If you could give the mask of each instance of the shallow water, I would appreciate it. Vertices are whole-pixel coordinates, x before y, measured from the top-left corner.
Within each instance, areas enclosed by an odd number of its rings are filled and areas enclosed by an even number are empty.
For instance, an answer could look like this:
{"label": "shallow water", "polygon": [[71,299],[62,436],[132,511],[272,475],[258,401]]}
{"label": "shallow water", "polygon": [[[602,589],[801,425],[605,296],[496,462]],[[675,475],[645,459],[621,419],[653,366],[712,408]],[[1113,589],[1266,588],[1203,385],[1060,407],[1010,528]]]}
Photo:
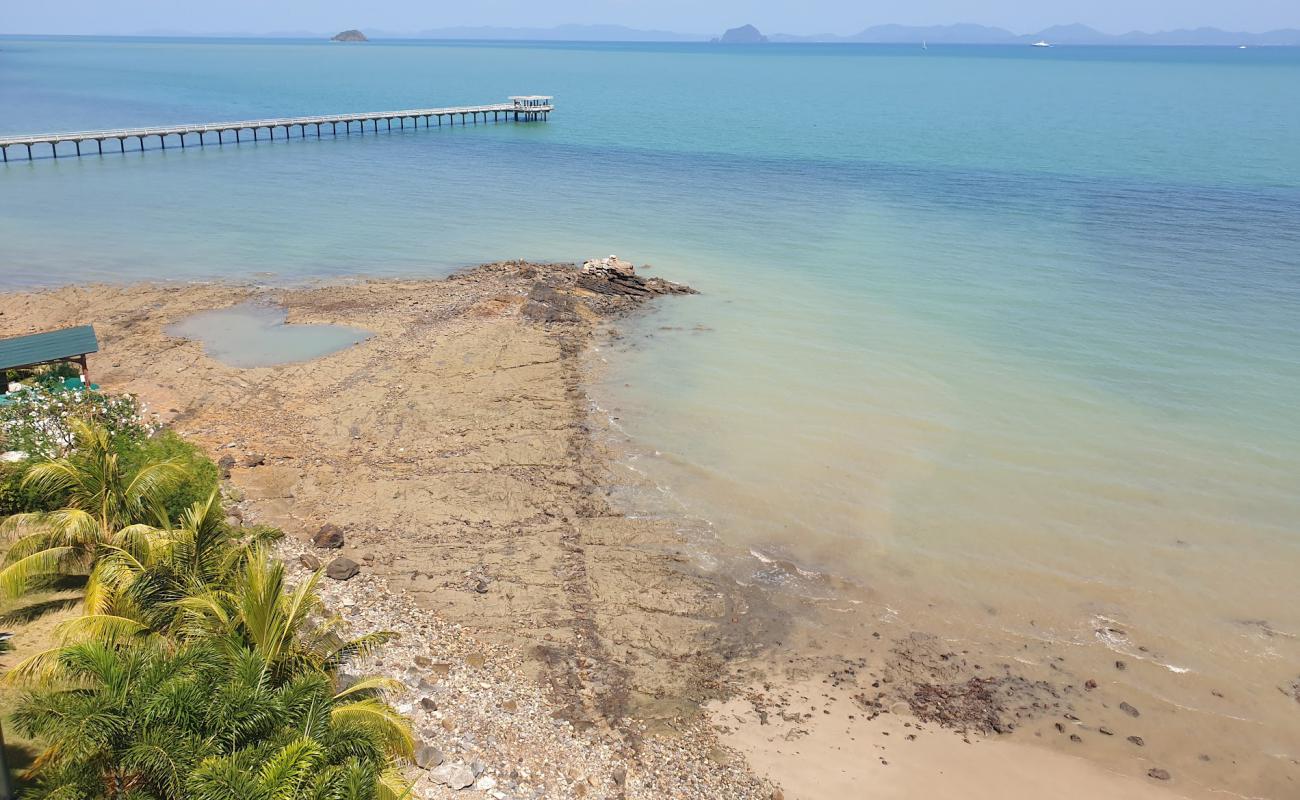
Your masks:
{"label": "shallow water", "polygon": [[[1299,748],[1293,703],[1278,691],[1300,672],[1300,522],[1300,50],[1278,48],[1066,48],[827,46],[728,49],[698,45],[379,44],[349,49],[318,43],[40,40],[0,39],[0,130],[65,129],[492,101],[514,93],[554,92],[559,108],[548,124],[474,126],[10,164],[0,170],[0,267],[4,285],[265,274],[286,282],[356,274],[438,274],[469,263],[508,258],[574,260],[613,252],[702,289],[629,324],[595,397],[629,435],[630,465],[660,490],[628,498],[629,506],[680,514],[724,547],[738,576],[817,591],[764,558],[849,577],[904,615],[943,623],[954,636],[991,639],[1011,651],[1024,639],[1062,641],[1083,664],[1104,665],[1119,653],[1153,667],[1124,674],[1134,688],[1205,713],[1196,723],[1285,759]],[[1230,697],[1206,701],[1210,687],[1229,684]]]}
{"label": "shallow water", "polygon": [[208,355],[228,365],[243,369],[276,366],[310,361],[341,350],[365,340],[371,334],[359,329],[337,325],[307,324],[287,324],[287,311],[278,307],[261,303],[249,302],[228,308],[201,312],[169,326],[167,332],[171,335],[201,342]]}

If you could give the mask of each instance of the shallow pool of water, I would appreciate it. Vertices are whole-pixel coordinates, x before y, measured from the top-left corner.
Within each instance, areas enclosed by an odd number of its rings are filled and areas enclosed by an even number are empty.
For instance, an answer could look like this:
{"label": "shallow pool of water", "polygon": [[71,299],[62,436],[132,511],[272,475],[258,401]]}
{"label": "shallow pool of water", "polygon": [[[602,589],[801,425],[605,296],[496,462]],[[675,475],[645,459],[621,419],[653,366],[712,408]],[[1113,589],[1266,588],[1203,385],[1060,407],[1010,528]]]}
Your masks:
{"label": "shallow pool of water", "polygon": [[360,329],[340,325],[287,324],[287,310],[270,304],[251,302],[227,308],[201,312],[169,327],[168,334],[202,342],[208,355],[226,364],[239,368],[267,367],[310,361],[341,350],[368,339],[371,333]]}

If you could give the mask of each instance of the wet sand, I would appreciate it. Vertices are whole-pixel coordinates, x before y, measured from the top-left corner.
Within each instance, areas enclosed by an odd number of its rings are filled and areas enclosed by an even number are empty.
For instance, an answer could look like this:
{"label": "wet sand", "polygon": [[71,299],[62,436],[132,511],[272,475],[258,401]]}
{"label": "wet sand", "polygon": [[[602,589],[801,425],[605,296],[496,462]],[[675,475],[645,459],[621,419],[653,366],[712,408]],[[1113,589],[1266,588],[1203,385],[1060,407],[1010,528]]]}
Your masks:
{"label": "wet sand", "polygon": [[[671,518],[632,519],[617,512],[607,495],[612,461],[584,390],[585,353],[610,320],[634,311],[640,301],[583,287],[572,267],[509,263],[482,266],[440,281],[371,281],[293,289],[244,284],[93,286],[0,296],[0,331],[7,335],[91,321],[100,333],[103,352],[92,360],[92,379],[110,390],[137,393],[153,411],[224,463],[241,521],[277,525],[303,543],[328,524],[343,532],[342,550],[318,552],[350,557],[385,590],[359,601],[382,610],[396,595],[519,656],[519,669],[546,692],[555,714],[577,731],[637,753],[663,737],[688,736],[712,755],[699,768],[771,777],[789,798],[925,796],[978,786],[987,796],[1126,797],[1203,796],[1203,786],[1180,767],[1187,754],[1124,711],[1103,684],[1092,689],[1046,652],[990,659],[949,650],[944,641],[901,626],[875,625],[870,597],[850,620],[814,603],[739,584],[699,562]],[[240,370],[208,357],[199,344],[166,334],[169,326],[195,313],[254,300],[273,300],[288,309],[290,323],[340,324],[370,331],[372,339],[306,364]],[[772,797],[763,780],[730,780],[735,797]],[[721,739],[712,750],[697,711],[712,701],[708,715]],[[593,796],[624,796],[626,786],[592,787]],[[1278,772],[1279,788],[1295,774]]]}

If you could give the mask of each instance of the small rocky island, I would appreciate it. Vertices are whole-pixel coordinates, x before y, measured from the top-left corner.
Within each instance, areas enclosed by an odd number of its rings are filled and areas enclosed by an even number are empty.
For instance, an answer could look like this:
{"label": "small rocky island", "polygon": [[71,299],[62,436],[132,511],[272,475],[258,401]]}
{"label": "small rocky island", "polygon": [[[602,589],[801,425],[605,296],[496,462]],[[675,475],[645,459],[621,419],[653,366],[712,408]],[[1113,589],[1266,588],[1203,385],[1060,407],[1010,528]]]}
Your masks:
{"label": "small rocky island", "polygon": [[719,38],[712,41],[724,44],[756,44],[768,42],[768,38],[752,25],[746,25],[728,30]]}
{"label": "small rocky island", "polygon": [[365,42],[369,39],[360,31],[355,29],[350,29],[339,33],[332,37],[330,41],[341,42]]}

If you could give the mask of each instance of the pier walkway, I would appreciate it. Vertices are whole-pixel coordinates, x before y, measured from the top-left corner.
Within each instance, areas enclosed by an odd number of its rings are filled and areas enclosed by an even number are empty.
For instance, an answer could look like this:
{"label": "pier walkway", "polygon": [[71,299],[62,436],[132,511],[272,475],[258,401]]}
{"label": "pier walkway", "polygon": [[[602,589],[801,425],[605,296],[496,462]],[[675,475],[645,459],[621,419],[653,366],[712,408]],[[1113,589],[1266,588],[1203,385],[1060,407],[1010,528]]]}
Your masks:
{"label": "pier walkway", "polygon": [[[509,102],[486,105],[239,121],[172,125],[93,131],[7,136],[0,136],[0,151],[4,162],[9,162],[10,148],[25,148],[28,160],[33,159],[33,147],[47,144],[53,157],[83,155],[83,144],[95,143],[94,151],[86,147],[85,154],[104,154],[104,142],[117,142],[120,152],[125,153],[128,141],[137,139],[140,151],[145,150],[145,141],[156,136],[161,149],[166,149],[169,137],[184,149],[190,136],[189,146],[225,145],[225,135],[232,135],[235,144],[250,139],[257,141],[262,131],[270,139],[275,139],[277,129],[283,129],[286,140],[297,128],[301,138],[307,138],[310,128],[319,139],[323,129],[337,136],[337,125],[344,125],[346,134],[352,133],[351,124],[357,124],[359,133],[366,133],[368,123],[374,132],[379,132],[379,122],[385,122],[387,130],[392,130],[394,120],[401,129],[409,119],[417,129],[422,119],[427,127],[456,124],[457,117],[462,125],[490,121],[545,121],[553,109],[553,98],[549,96],[519,96],[509,98]],[[214,143],[209,139],[211,133],[217,133],[218,141]],[[65,146],[69,143],[75,145],[75,153]],[[65,145],[64,152],[60,154],[60,145]]]}

